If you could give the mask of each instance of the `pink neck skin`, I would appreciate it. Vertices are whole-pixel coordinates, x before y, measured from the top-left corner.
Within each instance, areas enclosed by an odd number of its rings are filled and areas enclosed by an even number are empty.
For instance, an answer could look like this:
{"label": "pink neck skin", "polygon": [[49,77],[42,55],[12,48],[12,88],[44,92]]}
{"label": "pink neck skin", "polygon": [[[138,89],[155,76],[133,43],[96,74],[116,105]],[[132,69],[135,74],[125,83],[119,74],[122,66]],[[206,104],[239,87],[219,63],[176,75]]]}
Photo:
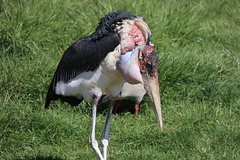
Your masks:
{"label": "pink neck skin", "polygon": [[140,29],[134,24],[133,25],[128,37],[128,46],[123,49],[122,49],[121,53],[124,54],[128,51],[133,49],[137,46],[138,46],[146,44],[146,41]]}

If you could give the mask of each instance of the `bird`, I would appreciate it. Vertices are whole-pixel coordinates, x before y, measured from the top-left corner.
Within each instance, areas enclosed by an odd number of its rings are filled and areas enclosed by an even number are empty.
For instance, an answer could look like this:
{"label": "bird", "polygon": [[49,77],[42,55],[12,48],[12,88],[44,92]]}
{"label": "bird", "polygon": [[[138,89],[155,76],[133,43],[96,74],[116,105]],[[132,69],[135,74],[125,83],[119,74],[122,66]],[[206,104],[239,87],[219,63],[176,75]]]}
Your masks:
{"label": "bird", "polygon": [[[158,58],[156,53],[149,44],[149,36],[151,33],[148,25],[144,22],[142,17],[136,16],[124,10],[118,10],[115,12],[110,12],[101,19],[94,33],[86,37],[80,38],[66,49],[58,65],[48,89],[46,97],[45,108],[48,108],[52,100],[61,100],[62,102],[66,102],[73,106],[77,106],[84,100],[92,104],[92,119],[89,143],[100,160],[106,160],[107,158],[108,135],[111,116],[116,99],[119,95],[125,82],[132,84],[142,83],[150,98],[159,127],[163,132],[163,128],[158,78]],[[101,137],[102,153],[95,138],[96,115],[98,102],[104,92],[111,98],[107,116],[104,128]]]}
{"label": "bird", "polygon": [[[123,85],[122,90],[116,100],[114,109],[112,114],[116,114],[120,105],[121,101],[122,100],[124,99],[133,101],[134,103],[135,101],[135,107],[134,105],[135,111],[135,117],[138,117],[139,105],[143,98],[146,93],[146,91],[143,84],[139,83],[140,84],[130,84],[127,82],[126,81]],[[99,101],[99,103],[103,103],[110,99],[110,96],[105,97],[107,96],[104,93],[103,95]]]}

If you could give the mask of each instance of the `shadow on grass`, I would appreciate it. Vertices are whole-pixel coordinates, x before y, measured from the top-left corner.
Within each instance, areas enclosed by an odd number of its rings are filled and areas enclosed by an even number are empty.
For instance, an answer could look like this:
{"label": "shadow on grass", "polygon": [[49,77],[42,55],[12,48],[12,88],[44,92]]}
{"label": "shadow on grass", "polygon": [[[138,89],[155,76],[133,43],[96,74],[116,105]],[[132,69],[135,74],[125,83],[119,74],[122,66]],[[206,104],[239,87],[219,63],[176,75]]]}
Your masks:
{"label": "shadow on grass", "polygon": [[[130,112],[131,114],[135,114],[135,102],[130,100],[124,99],[120,101],[120,103],[119,107],[116,111],[117,114],[125,113],[126,112]],[[109,102],[105,102],[103,103],[98,105],[98,114],[107,114],[107,113],[109,106]],[[142,103],[146,102],[143,99]],[[115,105],[116,107],[116,102]],[[140,104],[141,106],[141,103]]]}

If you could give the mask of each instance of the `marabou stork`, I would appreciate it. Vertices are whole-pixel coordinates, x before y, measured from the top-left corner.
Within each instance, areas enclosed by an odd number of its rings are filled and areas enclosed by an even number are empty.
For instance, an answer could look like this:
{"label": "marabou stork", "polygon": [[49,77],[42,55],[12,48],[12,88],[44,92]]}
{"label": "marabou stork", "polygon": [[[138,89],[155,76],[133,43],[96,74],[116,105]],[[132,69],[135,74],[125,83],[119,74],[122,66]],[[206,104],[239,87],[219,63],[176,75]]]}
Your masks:
{"label": "marabou stork", "polygon": [[[134,102],[135,102],[135,116],[138,117],[139,106],[141,101],[146,93],[146,91],[143,84],[139,83],[140,84],[130,84],[126,82],[125,82],[122,88],[122,90],[120,94],[117,98],[113,112],[113,114],[116,114],[118,109],[120,105],[120,101],[123,99],[130,100]],[[110,98],[111,97],[105,97],[105,95],[102,99],[101,103],[104,102]]]}
{"label": "marabou stork", "polygon": [[[158,123],[162,132],[162,118],[159,92],[158,77],[158,58],[151,46],[147,45],[149,40],[150,31],[146,23],[139,17],[135,16],[124,10],[118,10],[118,11],[110,13],[100,20],[100,22],[94,33],[87,37],[81,38],[71,45],[64,53],[59,63],[49,87],[46,99],[45,108],[48,108],[51,101],[59,99],[74,106],[78,105],[83,99],[88,102],[92,102],[92,121],[89,142],[99,158],[105,160],[107,156],[108,135],[110,120],[116,97],[120,94],[123,85],[125,81],[132,84],[142,83],[144,86],[151,100]],[[95,136],[95,127],[97,106],[98,102],[102,95],[103,91],[108,95],[112,97],[111,100],[105,125],[101,136],[102,154],[100,151]]]}

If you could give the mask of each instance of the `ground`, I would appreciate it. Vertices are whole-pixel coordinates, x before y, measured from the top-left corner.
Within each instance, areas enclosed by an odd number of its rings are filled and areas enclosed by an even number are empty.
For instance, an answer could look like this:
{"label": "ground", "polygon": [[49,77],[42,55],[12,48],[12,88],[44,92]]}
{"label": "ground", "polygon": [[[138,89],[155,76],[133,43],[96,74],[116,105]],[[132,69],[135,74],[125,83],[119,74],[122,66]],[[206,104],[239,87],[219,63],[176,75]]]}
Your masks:
{"label": "ground", "polygon": [[[239,98],[240,82],[239,76],[240,42],[240,3],[236,1],[197,0],[177,1],[150,1],[128,0],[113,2],[108,0],[96,1],[69,1],[57,0],[28,1],[24,0],[8,1],[1,0],[0,11],[0,63],[0,95],[0,131],[0,159],[98,159],[88,143],[91,123],[91,106],[84,101],[80,106],[74,107],[58,102],[53,102],[48,110],[44,109],[45,98],[49,84],[59,61],[65,49],[79,38],[89,35],[94,31],[100,19],[108,13],[120,9],[124,9],[135,15],[143,17],[152,32],[151,41],[155,46],[155,50],[159,57],[159,80],[163,117],[163,134],[159,129],[149,100],[147,95],[141,105],[138,119],[128,109],[113,117],[110,125],[108,159],[231,159],[240,159],[240,128],[240,102]],[[98,109],[96,136],[99,142],[105,121],[108,106],[104,104]],[[129,105],[134,109],[134,104],[125,101],[122,106]]]}

